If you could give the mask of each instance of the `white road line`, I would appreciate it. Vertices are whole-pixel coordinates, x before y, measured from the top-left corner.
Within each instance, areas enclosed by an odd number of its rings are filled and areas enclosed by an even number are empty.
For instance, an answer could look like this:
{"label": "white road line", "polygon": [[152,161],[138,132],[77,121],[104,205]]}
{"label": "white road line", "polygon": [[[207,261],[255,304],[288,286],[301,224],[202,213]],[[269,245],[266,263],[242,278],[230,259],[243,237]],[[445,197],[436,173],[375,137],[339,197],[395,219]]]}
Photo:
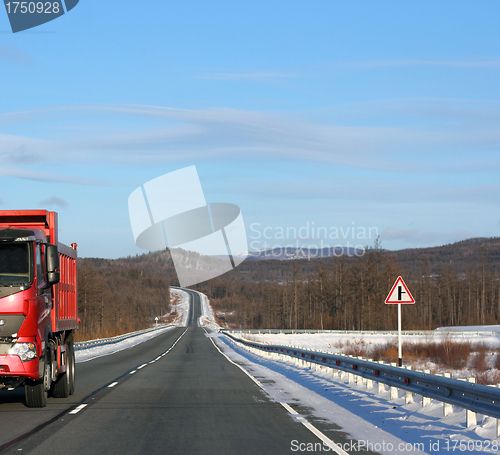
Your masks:
{"label": "white road line", "polygon": [[[299,421],[308,429],[322,441],[327,445],[334,451],[339,455],[350,455],[344,451],[341,447],[331,440],[319,430],[310,423],[304,418],[301,418]],[[221,354],[231,363],[239,368],[248,376],[263,390],[267,393],[267,392],[259,381],[256,379],[247,371],[241,366],[236,363],[225,354],[214,342],[212,337],[208,337],[219,352]],[[280,404],[289,412],[294,415],[298,415],[298,413],[286,403],[281,402]],[[207,330],[203,328],[206,333],[208,333]]]}
{"label": "white road line", "polygon": [[284,402],[280,402],[281,405],[290,413],[296,415],[298,415],[298,412],[291,407],[291,406]]}
{"label": "white road line", "polygon": [[112,388],[116,386],[118,383],[119,382],[115,382],[111,383],[109,386],[108,384],[108,388]]}
{"label": "white road line", "polygon": [[88,404],[84,404],[80,405],[69,413],[70,414],[76,414],[86,407],[87,405]]}
{"label": "white road line", "polygon": [[[188,328],[186,328],[186,329],[181,335],[168,350],[149,363],[150,364],[154,363],[162,357],[169,353],[175,346],[186,332],[187,332]],[[129,373],[131,375],[135,373],[148,365],[148,363],[145,363],[138,367],[134,370]]]}
{"label": "white road line", "polygon": [[338,454],[341,455],[349,455],[347,452],[343,450],[340,446],[336,444],[331,440],[315,427],[304,419],[301,423],[320,439],[333,450]]}

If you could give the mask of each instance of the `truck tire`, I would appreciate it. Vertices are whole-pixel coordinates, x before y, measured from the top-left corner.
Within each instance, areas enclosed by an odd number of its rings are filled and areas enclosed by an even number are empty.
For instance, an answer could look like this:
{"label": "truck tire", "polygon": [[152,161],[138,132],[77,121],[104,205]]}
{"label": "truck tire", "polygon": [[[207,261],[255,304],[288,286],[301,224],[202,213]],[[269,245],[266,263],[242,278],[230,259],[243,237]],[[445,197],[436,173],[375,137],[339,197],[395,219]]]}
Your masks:
{"label": "truck tire", "polygon": [[45,407],[47,403],[48,393],[50,386],[50,367],[48,362],[45,362],[44,369],[44,375],[42,379],[35,381],[31,380],[27,380],[25,386],[25,396],[26,402],[28,407],[33,408],[38,408]]}
{"label": "truck tire", "polygon": [[53,383],[52,390],[52,396],[56,398],[66,398],[69,396],[70,388],[69,360],[69,355],[70,353],[68,349],[68,345],[66,345],[66,350],[65,361],[66,371],[58,375],[57,380]]}
{"label": "truck tire", "polygon": [[75,356],[74,345],[72,341],[67,343],[68,355],[68,360],[67,371],[69,374],[69,394],[71,395],[74,393],[75,389]]}

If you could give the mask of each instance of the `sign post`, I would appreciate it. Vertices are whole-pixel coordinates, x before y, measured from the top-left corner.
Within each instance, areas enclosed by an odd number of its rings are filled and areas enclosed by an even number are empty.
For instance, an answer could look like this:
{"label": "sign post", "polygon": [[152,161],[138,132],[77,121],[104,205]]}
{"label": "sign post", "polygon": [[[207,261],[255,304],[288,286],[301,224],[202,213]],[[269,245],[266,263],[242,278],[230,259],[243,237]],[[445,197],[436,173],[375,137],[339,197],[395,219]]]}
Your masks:
{"label": "sign post", "polygon": [[402,367],[402,350],[401,315],[401,304],[414,304],[415,301],[404,281],[400,275],[394,284],[385,301],[385,304],[398,304],[398,350],[399,366]]}

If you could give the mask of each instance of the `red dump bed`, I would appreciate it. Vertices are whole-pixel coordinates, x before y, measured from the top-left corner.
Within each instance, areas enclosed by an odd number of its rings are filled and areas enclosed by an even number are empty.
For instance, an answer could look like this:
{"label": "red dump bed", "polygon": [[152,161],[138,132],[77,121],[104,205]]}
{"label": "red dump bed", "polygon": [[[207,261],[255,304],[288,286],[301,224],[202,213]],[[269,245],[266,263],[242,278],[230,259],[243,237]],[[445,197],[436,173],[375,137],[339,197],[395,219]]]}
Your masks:
{"label": "red dump bed", "polygon": [[59,260],[60,282],[54,286],[54,307],[52,313],[52,327],[55,327],[55,331],[69,330],[78,328],[77,304],[77,250],[58,242]]}

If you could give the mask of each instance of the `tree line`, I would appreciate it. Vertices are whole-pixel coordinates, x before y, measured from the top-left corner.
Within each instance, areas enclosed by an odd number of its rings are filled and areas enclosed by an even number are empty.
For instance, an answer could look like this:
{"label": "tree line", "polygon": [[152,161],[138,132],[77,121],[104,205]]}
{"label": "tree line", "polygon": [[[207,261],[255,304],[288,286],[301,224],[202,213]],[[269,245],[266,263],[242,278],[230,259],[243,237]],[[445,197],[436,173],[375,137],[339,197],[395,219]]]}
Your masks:
{"label": "tree line", "polygon": [[353,330],[393,330],[397,328],[397,306],[383,304],[397,277],[402,275],[417,303],[405,306],[402,313],[404,329],[432,329],[443,326],[499,324],[500,320],[500,274],[497,265],[485,251],[478,255],[480,259],[459,267],[453,262],[440,261],[433,264],[428,254],[421,255],[410,262],[398,260],[398,255],[383,249],[377,241],[374,247],[367,248],[366,254],[358,258],[337,257],[312,261],[288,261],[283,265],[286,272],[277,280],[244,281],[236,279],[237,270],[207,282],[197,285],[197,289],[208,294],[215,309],[222,313],[229,326],[253,328],[320,329]]}
{"label": "tree line", "polygon": [[[214,308],[231,327],[266,328],[364,330],[393,330],[397,328],[397,308],[393,305],[385,305],[384,301],[398,275],[403,277],[416,301],[415,305],[405,305],[402,313],[404,329],[432,329],[442,326],[500,324],[500,238],[474,239],[440,247],[391,252],[383,249],[378,240],[360,257],[341,256],[308,260],[247,260],[230,272],[193,287],[208,295]],[[105,259],[79,259],[78,278],[79,317],[82,321],[77,336],[79,340],[110,336],[152,326],[154,318],[169,313],[169,284],[178,285],[174,267],[168,250],[113,260]]]}

